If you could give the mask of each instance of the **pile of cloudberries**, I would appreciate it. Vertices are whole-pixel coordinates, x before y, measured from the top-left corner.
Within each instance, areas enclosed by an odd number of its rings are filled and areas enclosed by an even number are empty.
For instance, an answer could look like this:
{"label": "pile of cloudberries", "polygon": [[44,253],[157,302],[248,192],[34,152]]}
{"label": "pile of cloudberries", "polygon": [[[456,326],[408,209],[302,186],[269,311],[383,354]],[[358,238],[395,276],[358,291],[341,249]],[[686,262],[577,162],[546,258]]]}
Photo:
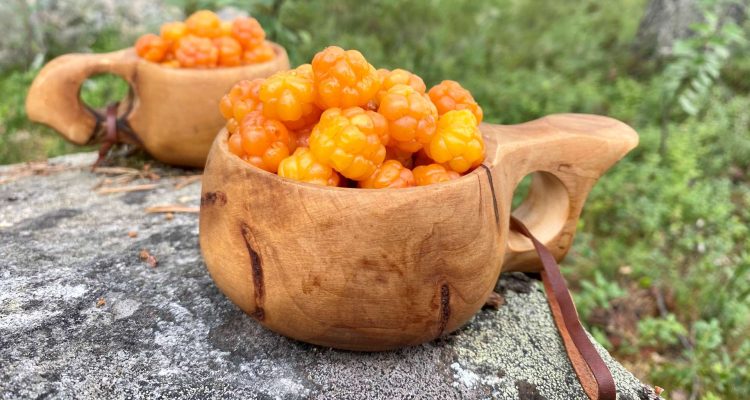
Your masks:
{"label": "pile of cloudberries", "polygon": [[183,22],[169,22],[161,26],[160,35],[145,34],[136,41],[135,50],[139,57],[166,67],[179,68],[206,68],[229,67],[266,62],[272,60],[275,56],[274,48],[265,40],[265,32],[256,19],[248,17],[239,17],[231,21],[222,21],[214,12],[203,10],[194,13]]}
{"label": "pile of cloudberries", "polygon": [[455,179],[476,167],[484,160],[485,146],[478,127],[483,117],[482,110],[469,92],[454,81],[444,81],[427,91],[423,79],[404,69],[376,70],[357,50],[344,50],[333,45],[316,54],[311,63],[261,79],[240,81],[220,101],[220,111],[227,121],[229,151],[250,164],[283,177],[321,185],[368,188],[400,188],[426,185]]}

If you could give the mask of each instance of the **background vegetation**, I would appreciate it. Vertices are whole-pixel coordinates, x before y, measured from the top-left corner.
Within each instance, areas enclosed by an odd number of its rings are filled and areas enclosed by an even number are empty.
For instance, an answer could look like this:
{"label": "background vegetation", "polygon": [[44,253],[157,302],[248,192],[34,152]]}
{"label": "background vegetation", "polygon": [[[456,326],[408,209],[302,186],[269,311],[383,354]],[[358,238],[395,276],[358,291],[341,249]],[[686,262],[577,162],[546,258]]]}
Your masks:
{"label": "background vegetation", "polygon": [[[565,263],[565,275],[575,287],[577,305],[594,335],[624,364],[647,382],[666,388],[667,398],[750,399],[750,176],[750,26],[736,26],[720,19],[721,0],[700,3],[704,22],[694,27],[694,35],[675,44],[666,60],[642,61],[633,52],[634,37],[646,6],[646,0],[554,2],[536,0],[314,1],[267,1],[186,0],[167,2],[183,12],[229,6],[248,11],[262,21],[272,39],[286,45],[294,64],[309,61],[313,54],[330,43],[361,50],[376,67],[403,67],[420,74],[430,86],[444,79],[456,79],[469,88],[483,107],[488,122],[518,123],[556,112],[583,112],[609,115],[631,124],[640,134],[642,144],[603,178],[590,196],[573,250]],[[81,150],[63,142],[54,133],[26,121],[23,106],[25,92],[41,62],[36,61],[5,68],[0,77],[0,163],[20,162]],[[87,82],[84,92],[89,102],[101,105],[124,95],[124,85],[111,77]],[[90,34],[96,39],[87,47],[93,51],[108,51],[132,44],[133,36],[107,25]],[[44,60],[72,49],[59,45],[43,53]]]}

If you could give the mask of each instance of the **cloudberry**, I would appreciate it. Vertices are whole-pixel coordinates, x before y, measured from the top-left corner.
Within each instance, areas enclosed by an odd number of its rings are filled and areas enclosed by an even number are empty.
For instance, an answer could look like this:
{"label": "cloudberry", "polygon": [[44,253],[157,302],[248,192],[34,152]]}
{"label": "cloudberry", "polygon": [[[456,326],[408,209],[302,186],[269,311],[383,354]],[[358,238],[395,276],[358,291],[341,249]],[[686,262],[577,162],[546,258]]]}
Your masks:
{"label": "cloudberry", "polygon": [[389,145],[394,146],[406,151],[415,152],[430,142],[435,133],[437,116],[437,111],[426,95],[417,91],[410,86],[398,84],[389,89],[383,97],[378,109],[378,113],[382,114],[388,122],[389,126],[390,140]]}
{"label": "cloudberry", "polygon": [[243,60],[242,60],[244,64],[252,64],[266,62],[275,59],[275,53],[273,47],[265,42],[250,49],[245,50],[243,54]]}
{"label": "cloudberry", "polygon": [[265,37],[265,33],[263,29],[256,19],[249,17],[238,17],[233,21],[231,29],[231,36],[235,39],[247,50],[257,47],[264,44]]}
{"label": "cloudberry", "polygon": [[161,38],[167,42],[172,48],[176,47],[177,42],[181,39],[187,35],[187,27],[185,23],[181,22],[170,22],[162,25],[160,30],[160,34]]}
{"label": "cloudberry", "polygon": [[332,108],[325,111],[322,115],[320,121],[314,128],[309,140],[311,151],[318,160],[332,167],[346,177],[355,180],[360,180],[370,176],[383,161],[385,157],[385,148],[381,140],[382,133],[378,132],[378,125],[373,119],[372,112],[367,112],[358,106],[345,109]]}
{"label": "cloudberry", "polygon": [[194,35],[206,38],[215,38],[222,35],[221,19],[214,12],[206,10],[201,10],[194,13],[186,19],[185,23],[188,31]]}
{"label": "cloudberry", "polygon": [[284,177],[304,182],[328,186],[338,186],[340,181],[340,177],[338,173],[330,167],[316,160],[309,148],[301,147],[295,150],[294,154],[282,160],[278,168],[278,175]]}
{"label": "cloudberry", "polygon": [[239,132],[239,125],[238,121],[234,118],[231,118],[227,120],[226,127],[227,131],[231,134],[233,134]]}
{"label": "cloudberry", "polygon": [[220,101],[220,110],[225,119],[233,118],[237,121],[242,121],[247,114],[252,111],[262,110],[262,104],[259,97],[260,88],[264,81],[261,77],[253,80],[243,80],[236,83],[230,90]]}
{"label": "cloudberry", "polygon": [[280,162],[289,155],[294,146],[294,142],[285,126],[279,121],[264,117],[262,113],[257,110],[246,115],[242,121],[239,128],[239,134],[241,137],[242,158],[251,164],[270,172],[276,173]]}
{"label": "cloudberry", "polygon": [[367,178],[359,182],[359,188],[366,188],[377,189],[386,188],[402,188],[415,186],[415,180],[412,171],[402,165],[399,161],[393,160],[386,160],[381,166],[376,169],[374,173]]}
{"label": "cloudberry", "polygon": [[314,82],[303,70],[299,72],[295,69],[276,73],[265,80],[260,89],[259,97],[263,104],[263,112],[268,117],[285,122],[298,122],[298,129],[305,127],[310,122],[302,119],[311,116],[316,119],[320,112],[314,104]]}
{"label": "cloudberry", "polygon": [[446,169],[445,167],[439,164],[431,164],[429,165],[414,167],[413,174],[417,186],[423,186],[441,182],[443,182],[459,178],[460,174],[454,171]]}
{"label": "cloudberry", "polygon": [[425,149],[427,155],[437,163],[446,164],[454,171],[462,173],[480,164],[484,158],[484,143],[475,117],[470,110],[465,109],[447,112],[439,118],[436,135]]}
{"label": "cloudberry", "polygon": [[244,157],[244,151],[242,147],[242,139],[240,133],[231,133],[228,139],[228,148],[230,152],[242,158]]}
{"label": "cloudberry", "polygon": [[362,54],[354,49],[346,51],[336,46],[331,46],[316,54],[313,59],[312,64],[317,95],[316,102],[320,108],[325,109],[334,107],[345,108],[355,106],[365,106],[376,94],[380,86],[380,77],[372,65],[368,63]]}
{"label": "cloudberry", "polygon": [[439,84],[430,89],[428,95],[437,108],[440,116],[450,111],[467,109],[471,111],[476,118],[478,123],[481,123],[483,118],[483,112],[481,108],[474,99],[469,91],[465,89],[457,82],[449,80],[444,80]]}
{"label": "cloudberry", "polygon": [[216,67],[219,56],[219,50],[214,44],[211,39],[189,35],[179,40],[175,53],[175,55],[181,66],[185,68],[209,68]]}
{"label": "cloudberry", "polygon": [[158,36],[153,34],[145,34],[136,41],[135,49],[138,56],[152,62],[159,62],[163,60],[169,48],[168,43]]}
{"label": "cloudberry", "polygon": [[228,67],[237,66],[241,64],[243,55],[243,50],[239,43],[231,37],[220,37],[214,39],[214,43],[218,49],[219,53],[218,66]]}
{"label": "cloudberry", "polygon": [[384,69],[380,69],[377,71],[380,76],[382,82],[381,87],[376,96],[377,103],[381,102],[383,97],[389,89],[397,84],[404,84],[410,86],[418,92],[421,93],[426,93],[426,86],[423,80],[415,74],[403,69],[395,69],[391,71]]}

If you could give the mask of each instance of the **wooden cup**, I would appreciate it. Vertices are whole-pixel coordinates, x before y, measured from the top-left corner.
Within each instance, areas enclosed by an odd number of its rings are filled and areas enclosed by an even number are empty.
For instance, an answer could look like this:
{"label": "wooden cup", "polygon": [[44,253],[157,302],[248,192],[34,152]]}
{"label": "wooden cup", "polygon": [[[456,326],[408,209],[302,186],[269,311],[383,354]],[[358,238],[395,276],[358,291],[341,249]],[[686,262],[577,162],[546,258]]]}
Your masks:
{"label": "wooden cup", "polygon": [[26,109],[29,119],[51,126],[68,140],[79,145],[96,143],[103,121],[102,114],[90,109],[79,97],[81,84],[92,75],[107,73],[119,75],[130,85],[135,98],[128,104],[121,104],[119,111],[119,125],[127,127],[137,138],[133,140],[122,134],[123,140],[140,144],[155,158],[165,163],[184,166],[203,167],[213,139],[225,122],[218,109],[219,100],[237,82],[243,79],[262,78],[289,68],[288,56],[282,47],[272,43],[276,56],[272,61],[239,67],[208,69],[186,69],[168,68],[139,58],[132,48],[101,54],[68,54],[52,60],[41,70],[30,87],[26,101]]}
{"label": "wooden cup", "polygon": [[226,130],[221,132],[214,141],[204,173],[200,217],[200,243],[206,265],[217,286],[238,306],[268,328],[289,337],[314,344],[352,350],[376,351],[423,343],[459,328],[483,306],[502,271],[539,271],[538,260],[530,242],[508,229],[513,193],[521,178],[534,172],[529,194],[523,204],[512,212],[561,260],[569,249],[586,196],[600,175],[638,144],[638,136],[630,127],[614,119],[591,115],[559,114],[512,126],[481,124],[488,154],[482,166],[459,179],[429,186],[403,189],[358,189],[325,187],[293,181],[252,167],[228,151]]}

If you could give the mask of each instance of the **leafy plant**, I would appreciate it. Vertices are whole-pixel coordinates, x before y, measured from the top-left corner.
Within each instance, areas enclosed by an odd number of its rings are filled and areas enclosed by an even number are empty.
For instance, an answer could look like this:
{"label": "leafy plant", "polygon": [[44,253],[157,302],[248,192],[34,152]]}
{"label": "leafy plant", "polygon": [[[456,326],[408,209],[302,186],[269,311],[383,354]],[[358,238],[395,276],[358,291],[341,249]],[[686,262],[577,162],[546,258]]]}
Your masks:
{"label": "leafy plant", "polygon": [[662,136],[660,148],[663,155],[669,132],[667,123],[677,110],[693,117],[699,113],[707,99],[708,92],[719,78],[721,70],[730,58],[732,46],[745,42],[745,38],[741,29],[734,21],[720,18],[730,0],[701,0],[699,4],[705,21],[692,25],[693,36],[676,41],[672,50],[672,59],[662,73],[663,83]]}

